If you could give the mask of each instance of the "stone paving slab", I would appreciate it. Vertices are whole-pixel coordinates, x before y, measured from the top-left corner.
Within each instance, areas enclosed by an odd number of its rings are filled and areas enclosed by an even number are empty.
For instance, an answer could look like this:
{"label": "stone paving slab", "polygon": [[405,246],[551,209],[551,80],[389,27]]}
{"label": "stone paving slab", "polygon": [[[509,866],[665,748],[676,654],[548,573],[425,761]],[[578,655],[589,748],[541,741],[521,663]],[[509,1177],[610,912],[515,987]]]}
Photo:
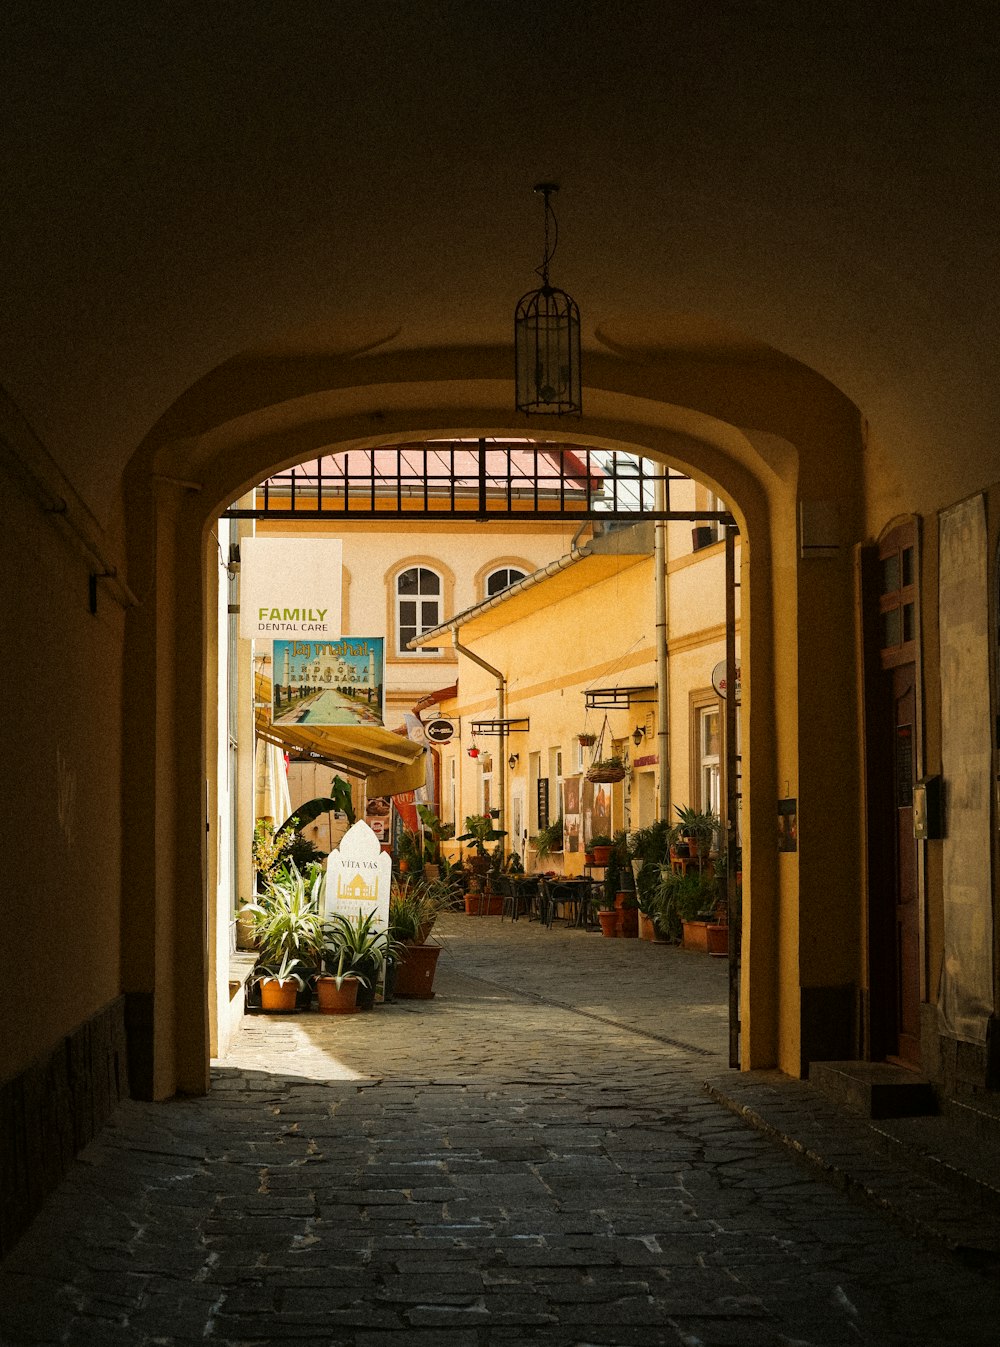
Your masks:
{"label": "stone paving slab", "polygon": [[704,1079],[725,1074],[725,976],[717,961],[661,946],[457,915],[441,923],[440,996],[345,1018],[249,1019],[207,1098],[126,1104],[82,1157],[0,1271],[0,1343],[162,1347],[353,1343],[483,1347],[511,1343],[693,1347],[902,1347],[997,1343],[997,1284],[831,1187],[703,1091]]}
{"label": "stone paving slab", "polygon": [[959,1188],[927,1177],[910,1164],[896,1134],[903,1131],[896,1122],[870,1122],[839,1109],[815,1086],[771,1072],[751,1072],[715,1077],[704,1082],[707,1093],[753,1127],[807,1161],[833,1185],[884,1210],[893,1220],[922,1237],[939,1241],[970,1265],[1000,1273],[1000,1223],[994,1213],[984,1210],[964,1196]]}

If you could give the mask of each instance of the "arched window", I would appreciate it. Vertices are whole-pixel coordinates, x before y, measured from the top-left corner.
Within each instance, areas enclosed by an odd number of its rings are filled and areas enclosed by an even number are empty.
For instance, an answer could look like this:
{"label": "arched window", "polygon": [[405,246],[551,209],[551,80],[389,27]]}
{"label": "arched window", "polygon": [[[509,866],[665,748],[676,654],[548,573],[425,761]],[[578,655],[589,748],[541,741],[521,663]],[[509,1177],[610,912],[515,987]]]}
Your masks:
{"label": "arched window", "polygon": [[490,597],[509,587],[521,579],[525,578],[526,572],[518,568],[512,567],[505,567],[492,571],[486,578],[486,596]]}
{"label": "arched window", "polygon": [[416,650],[407,650],[407,642],[424,632],[438,625],[441,620],[442,579],[438,574],[426,567],[420,566],[410,568],[400,573],[396,581],[397,653],[401,655],[431,655],[440,653],[440,647],[427,647]]}

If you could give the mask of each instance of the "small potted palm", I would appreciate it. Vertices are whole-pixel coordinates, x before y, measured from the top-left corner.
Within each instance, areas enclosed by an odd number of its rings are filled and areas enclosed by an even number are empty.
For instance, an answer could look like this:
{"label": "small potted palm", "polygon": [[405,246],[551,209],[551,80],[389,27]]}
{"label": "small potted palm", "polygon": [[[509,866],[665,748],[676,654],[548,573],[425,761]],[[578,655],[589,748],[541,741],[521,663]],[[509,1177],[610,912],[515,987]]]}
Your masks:
{"label": "small potted palm", "polygon": [[315,980],[319,1010],[326,1014],[347,1013],[372,1007],[377,983],[389,952],[389,934],[375,927],[375,913],[361,914],[351,917],[338,913],[324,923],[323,971]]}
{"label": "small potted palm", "polygon": [[295,1011],[298,1007],[299,994],[307,989],[307,981],[304,975],[305,967],[300,961],[287,954],[279,962],[258,962],[252,977],[252,984],[259,987],[262,1010],[267,1013],[286,1013]]}
{"label": "small potted palm", "polygon": [[690,857],[704,860],[708,858],[716,840],[720,826],[719,816],[710,810],[700,810],[688,805],[674,805],[679,820],[670,831],[671,855],[675,858]]}
{"label": "small potted palm", "polygon": [[267,891],[243,909],[258,950],[258,962],[251,982],[260,988],[262,1008],[267,1011],[294,1009],[299,992],[306,990],[306,978],[317,966],[324,939],[321,910],[326,877],[322,867],[316,866],[305,876],[290,864],[287,873],[272,880]]}

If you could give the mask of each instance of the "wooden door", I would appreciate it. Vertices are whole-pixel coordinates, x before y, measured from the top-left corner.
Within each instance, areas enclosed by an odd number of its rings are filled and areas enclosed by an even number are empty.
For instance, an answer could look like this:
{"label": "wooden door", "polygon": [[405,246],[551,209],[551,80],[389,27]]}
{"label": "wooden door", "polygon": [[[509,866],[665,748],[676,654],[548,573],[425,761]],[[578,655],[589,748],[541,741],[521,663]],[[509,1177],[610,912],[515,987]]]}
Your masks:
{"label": "wooden door", "polygon": [[918,777],[919,744],[917,668],[918,624],[916,535],[913,523],[895,528],[867,558],[863,574],[866,639],[866,691],[865,704],[867,761],[869,944],[869,1052],[872,1059],[896,1058],[915,1065],[920,1063],[921,940],[918,871],[918,845],[913,835],[913,788]]}
{"label": "wooden door", "polygon": [[893,729],[894,899],[894,1006],[887,1044],[888,1054],[915,1064],[920,1062],[919,1018],[920,976],[919,906],[917,882],[917,845],[913,833],[913,787],[915,783],[916,669],[914,663],[894,668],[889,675],[892,683]]}

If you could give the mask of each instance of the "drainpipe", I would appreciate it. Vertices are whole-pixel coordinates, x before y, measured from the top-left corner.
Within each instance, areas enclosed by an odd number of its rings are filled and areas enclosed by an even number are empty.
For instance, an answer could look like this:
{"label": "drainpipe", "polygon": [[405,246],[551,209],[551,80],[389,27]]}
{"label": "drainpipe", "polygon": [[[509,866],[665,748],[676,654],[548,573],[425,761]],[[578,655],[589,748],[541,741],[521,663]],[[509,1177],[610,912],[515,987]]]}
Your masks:
{"label": "drainpipe", "polygon": [[[668,638],[668,522],[661,518],[656,520],[654,528],[654,575],[656,610],[657,733],[658,759],[657,777],[660,819],[669,821],[671,817],[670,785],[669,685]],[[661,472],[655,483],[655,507],[658,512],[666,510],[666,465],[662,465]]]}
{"label": "drainpipe", "polygon": [[[488,663],[472,650],[460,643],[457,626],[452,626],[451,631],[453,647],[459,653],[467,657],[497,679],[497,719],[502,722],[505,718],[505,678],[502,672]],[[501,830],[506,828],[506,778],[507,766],[505,752],[505,735],[501,726],[498,781],[499,785],[499,805]]]}

